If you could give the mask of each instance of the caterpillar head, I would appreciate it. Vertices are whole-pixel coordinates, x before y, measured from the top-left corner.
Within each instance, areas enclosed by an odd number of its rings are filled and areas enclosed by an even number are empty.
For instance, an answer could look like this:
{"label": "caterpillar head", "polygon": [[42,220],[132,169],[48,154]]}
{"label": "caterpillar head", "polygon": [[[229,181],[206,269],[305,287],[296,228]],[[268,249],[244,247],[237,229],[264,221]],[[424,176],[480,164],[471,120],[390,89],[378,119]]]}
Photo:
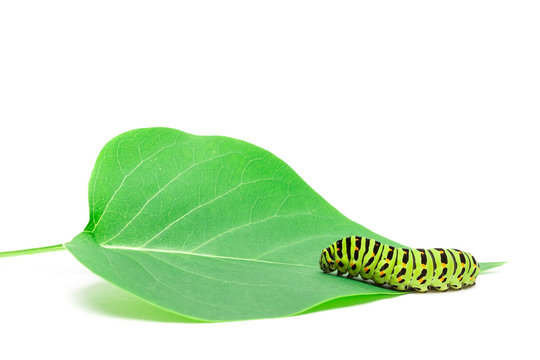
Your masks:
{"label": "caterpillar head", "polygon": [[336,270],[335,255],[335,254],[332,247],[328,247],[322,251],[319,262],[321,270],[326,273],[328,273],[332,272]]}

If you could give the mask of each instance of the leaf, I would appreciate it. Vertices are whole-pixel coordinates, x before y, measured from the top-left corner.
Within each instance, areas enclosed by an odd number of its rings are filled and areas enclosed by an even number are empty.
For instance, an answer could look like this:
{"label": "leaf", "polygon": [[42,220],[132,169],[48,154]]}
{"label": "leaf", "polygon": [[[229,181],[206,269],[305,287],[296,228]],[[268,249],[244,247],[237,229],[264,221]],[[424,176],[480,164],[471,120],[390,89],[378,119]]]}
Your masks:
{"label": "leaf", "polygon": [[504,262],[486,262],[480,263],[480,273],[484,273],[493,268],[501,266],[506,263],[508,263],[503,261]]}
{"label": "leaf", "polygon": [[318,269],[318,258],[321,250],[337,239],[351,235],[367,236],[392,245],[399,245],[346,218],[314,191],[286,164],[268,151],[239,140],[216,136],[197,136],[166,128],[150,128],[130,131],[111,140],[100,153],[89,183],[90,220],[85,230],[65,246],[82,263],[99,276],[155,305],[194,319],[217,321],[280,317],[320,309],[398,296],[403,293],[361,282],[324,274]]}

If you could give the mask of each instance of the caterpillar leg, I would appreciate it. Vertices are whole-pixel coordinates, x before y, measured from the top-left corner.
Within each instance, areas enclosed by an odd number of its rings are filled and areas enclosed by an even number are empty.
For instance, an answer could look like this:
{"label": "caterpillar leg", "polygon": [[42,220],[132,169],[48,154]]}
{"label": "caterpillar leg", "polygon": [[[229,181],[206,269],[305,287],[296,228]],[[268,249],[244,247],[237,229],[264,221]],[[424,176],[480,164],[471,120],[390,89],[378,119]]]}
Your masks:
{"label": "caterpillar leg", "polygon": [[409,285],[399,284],[395,285],[391,285],[393,289],[400,291],[407,291],[409,289]]}
{"label": "caterpillar leg", "polygon": [[449,289],[448,284],[443,284],[441,285],[432,285],[432,288],[436,289],[435,290],[443,292],[448,290]]}
{"label": "caterpillar leg", "polygon": [[411,289],[412,289],[418,292],[427,292],[429,288],[429,287],[425,282],[422,284],[412,284],[410,285]]}

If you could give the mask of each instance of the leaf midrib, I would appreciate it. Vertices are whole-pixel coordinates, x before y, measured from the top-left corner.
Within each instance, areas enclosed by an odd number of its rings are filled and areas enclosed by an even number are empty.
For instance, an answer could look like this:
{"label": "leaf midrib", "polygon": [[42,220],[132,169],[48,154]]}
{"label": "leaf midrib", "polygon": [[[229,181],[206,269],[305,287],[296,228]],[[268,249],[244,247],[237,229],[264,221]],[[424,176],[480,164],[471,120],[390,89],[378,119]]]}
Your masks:
{"label": "leaf midrib", "polygon": [[241,258],[210,254],[187,252],[189,251],[173,250],[158,249],[146,248],[142,248],[122,246],[110,245],[100,245],[101,247],[106,249],[121,250],[144,252],[153,253],[160,253],[175,254],[195,256],[202,257],[211,258],[232,260],[239,261],[246,261],[260,263],[280,265],[300,266],[301,267],[318,268],[318,266],[301,264],[280,262],[256,259]]}

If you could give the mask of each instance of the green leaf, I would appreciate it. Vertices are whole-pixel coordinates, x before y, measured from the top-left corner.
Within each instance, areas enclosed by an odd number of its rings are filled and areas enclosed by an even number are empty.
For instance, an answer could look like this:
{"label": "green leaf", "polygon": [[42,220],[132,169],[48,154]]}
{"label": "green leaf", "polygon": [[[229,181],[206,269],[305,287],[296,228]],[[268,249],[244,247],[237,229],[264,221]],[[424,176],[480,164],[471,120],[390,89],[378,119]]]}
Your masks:
{"label": "green leaf", "polygon": [[480,263],[480,273],[486,272],[487,271],[493,268],[501,266],[508,262],[482,262],[484,263]]}
{"label": "green leaf", "polygon": [[286,164],[268,151],[242,141],[219,136],[197,136],[166,128],[151,128],[131,131],[112,139],[99,154],[89,185],[90,221],[85,230],[65,246],[84,265],[103,278],[155,305],[194,319],[218,321],[278,317],[397,296],[403,293],[361,282],[325,274],[318,269],[318,258],[321,250],[337,239],[351,235],[371,237],[387,244],[399,245],[346,218],[314,191]]}

